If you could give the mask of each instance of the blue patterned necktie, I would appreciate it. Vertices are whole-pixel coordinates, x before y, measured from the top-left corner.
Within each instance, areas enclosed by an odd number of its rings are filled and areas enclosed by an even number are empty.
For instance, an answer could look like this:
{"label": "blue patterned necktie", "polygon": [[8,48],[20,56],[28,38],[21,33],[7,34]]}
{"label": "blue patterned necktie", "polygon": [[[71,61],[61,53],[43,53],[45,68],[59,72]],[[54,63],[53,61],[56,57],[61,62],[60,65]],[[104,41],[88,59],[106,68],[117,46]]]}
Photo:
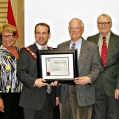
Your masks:
{"label": "blue patterned necktie", "polygon": [[75,45],[77,44],[73,43],[72,44],[71,49],[75,49]]}

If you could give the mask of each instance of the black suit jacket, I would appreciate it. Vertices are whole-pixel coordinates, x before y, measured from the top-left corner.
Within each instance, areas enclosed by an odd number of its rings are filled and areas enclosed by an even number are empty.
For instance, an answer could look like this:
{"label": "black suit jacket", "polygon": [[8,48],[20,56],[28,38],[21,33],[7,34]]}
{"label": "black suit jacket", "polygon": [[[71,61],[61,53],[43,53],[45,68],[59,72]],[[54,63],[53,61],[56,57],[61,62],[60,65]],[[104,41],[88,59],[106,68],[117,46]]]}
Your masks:
{"label": "black suit jacket", "polygon": [[[119,36],[114,34],[114,33],[111,32],[109,42],[108,48],[107,61],[106,67],[105,67],[103,72],[100,74],[98,79],[97,80],[95,86],[96,84],[96,96],[100,95],[100,94],[102,90],[103,89],[104,89],[107,95],[110,96],[114,96],[114,92],[116,88],[119,89]],[[95,35],[87,38],[87,40],[95,43],[98,44],[99,37],[99,33]]]}
{"label": "black suit jacket", "polygon": [[[30,53],[24,49],[21,49],[19,58],[17,64],[17,74],[18,80],[20,80],[23,84],[23,88],[21,93],[20,102],[20,106],[21,106],[28,109],[32,109],[39,110],[43,108],[46,98],[47,91],[47,87],[45,86],[40,88],[36,87],[34,87],[34,83],[37,78],[38,78],[37,71],[37,61],[36,59],[32,57]],[[56,97],[55,94],[55,87],[52,87],[52,92],[51,92],[53,104],[55,107],[56,102],[55,97]],[[35,45],[37,44],[34,44],[28,47],[34,52],[35,54],[37,49],[38,50],[37,46]]]}

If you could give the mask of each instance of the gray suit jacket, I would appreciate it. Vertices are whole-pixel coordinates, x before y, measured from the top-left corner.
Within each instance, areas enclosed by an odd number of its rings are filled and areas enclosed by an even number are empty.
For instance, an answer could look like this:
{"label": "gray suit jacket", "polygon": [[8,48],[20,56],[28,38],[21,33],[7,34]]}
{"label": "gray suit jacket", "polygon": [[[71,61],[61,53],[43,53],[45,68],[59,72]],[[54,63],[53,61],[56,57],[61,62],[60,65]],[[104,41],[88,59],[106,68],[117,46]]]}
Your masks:
{"label": "gray suit jacket", "polygon": [[[100,94],[102,90],[103,89],[104,89],[107,95],[110,96],[114,96],[114,92],[116,88],[119,89],[119,36],[114,34],[114,33],[111,32],[109,41],[108,48],[107,60],[106,67],[105,66],[104,70],[99,76],[98,81],[97,79],[95,86],[96,84],[96,96],[100,95]],[[87,40],[95,43],[98,44],[99,36],[100,34],[99,33],[93,36],[88,37]]]}
{"label": "gray suit jacket", "polygon": [[[102,69],[102,67],[100,63],[100,57],[98,49],[98,46],[95,44],[88,41],[85,41],[82,37],[83,41],[82,39],[82,44],[81,48],[80,53],[78,64],[79,69],[78,73],[79,77],[83,76],[87,76],[90,77],[91,81],[91,84],[83,85],[76,85],[77,98],[79,106],[86,106],[91,105],[95,103],[95,94],[94,83],[98,77],[99,74]],[[68,85],[69,84],[62,84],[60,88],[60,96],[59,94],[60,102],[63,103],[64,103],[67,89]],[[69,49],[71,40],[67,41],[63,43],[59,44],[57,48],[60,49]]]}
{"label": "gray suit jacket", "polygon": [[[45,103],[47,91],[47,87],[46,86],[40,87],[42,88],[34,87],[34,83],[37,78],[38,78],[37,65],[37,60],[31,56],[29,52],[24,49],[21,49],[19,58],[17,64],[17,74],[18,80],[20,80],[23,84],[23,88],[21,93],[20,102],[20,106],[21,106],[28,109],[38,110],[42,109]],[[55,87],[52,87],[52,93],[51,91],[53,105],[55,106],[56,102],[56,96]],[[35,54],[37,49],[38,50],[37,46],[35,45],[37,44],[34,44],[28,47],[34,52]],[[40,70],[39,73],[41,73]]]}

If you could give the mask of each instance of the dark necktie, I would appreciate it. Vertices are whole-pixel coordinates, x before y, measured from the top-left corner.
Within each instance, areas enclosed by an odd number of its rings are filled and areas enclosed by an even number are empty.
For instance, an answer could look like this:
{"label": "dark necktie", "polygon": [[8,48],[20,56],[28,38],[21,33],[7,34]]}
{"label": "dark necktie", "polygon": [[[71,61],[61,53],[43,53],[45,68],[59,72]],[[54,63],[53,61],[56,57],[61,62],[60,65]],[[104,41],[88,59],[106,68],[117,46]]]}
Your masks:
{"label": "dark necktie", "polygon": [[106,67],[106,60],[107,54],[107,50],[106,37],[104,35],[103,40],[102,49],[101,54],[101,58],[103,66]]}
{"label": "dark necktie", "polygon": [[[52,90],[52,88],[49,83],[47,87],[47,92],[50,94]],[[47,46],[42,47],[43,50],[47,50],[48,49]]]}
{"label": "dark necktie", "polygon": [[72,44],[71,49],[75,49],[75,45],[77,44],[73,43]]}

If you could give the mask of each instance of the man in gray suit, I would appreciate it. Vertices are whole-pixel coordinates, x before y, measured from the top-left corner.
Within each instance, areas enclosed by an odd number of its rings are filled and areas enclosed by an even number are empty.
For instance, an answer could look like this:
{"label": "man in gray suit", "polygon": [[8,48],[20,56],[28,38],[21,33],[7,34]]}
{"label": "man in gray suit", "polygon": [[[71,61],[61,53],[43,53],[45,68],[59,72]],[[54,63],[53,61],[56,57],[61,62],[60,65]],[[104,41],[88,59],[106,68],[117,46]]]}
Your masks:
{"label": "man in gray suit", "polygon": [[[82,35],[84,31],[84,27],[83,23],[80,19],[76,18],[73,18],[69,23],[69,32],[71,39],[71,40],[64,42],[58,45],[57,49],[70,49],[70,48],[75,46],[75,47],[78,51],[78,66],[79,70],[78,71],[78,76],[80,77],[76,77],[74,81],[74,85],[68,84],[61,84],[60,91],[59,99],[60,103],[60,118],[63,119],[91,119],[92,110],[92,106],[95,102],[95,94],[94,83],[98,77],[98,76],[102,69],[102,67],[100,63],[100,58],[98,48],[98,46],[92,42],[86,41],[82,38]],[[75,43],[75,45],[71,45]]]}
{"label": "man in gray suit", "polygon": [[54,112],[54,108],[56,104],[56,96],[55,87],[57,84],[57,82],[56,81],[51,83],[52,87],[52,91],[51,92],[47,92],[47,89],[48,83],[46,83],[46,80],[45,80],[40,77],[38,77],[38,73],[42,73],[42,72],[37,70],[37,58],[36,51],[38,50],[42,50],[43,47],[49,49],[50,51],[50,47],[47,46],[47,43],[50,37],[50,26],[45,23],[38,23],[35,27],[35,28],[34,34],[36,42],[26,48],[22,48],[20,52],[20,55],[17,64],[17,74],[18,78],[23,84],[23,88],[21,93],[20,102],[20,106],[22,106],[24,110],[24,113],[25,119],[53,119]]}
{"label": "man in gray suit", "polygon": [[[102,48],[104,40],[101,38],[104,38],[105,36],[106,41],[107,51],[106,55],[106,59],[104,67],[104,71],[100,74],[97,81],[96,82],[96,103],[94,106],[93,117],[91,118],[96,119],[119,119],[119,36],[115,34],[110,30],[112,26],[112,20],[110,16],[106,14],[101,14],[97,19],[97,26],[99,31],[100,32],[96,34],[87,38],[87,40],[95,43],[99,45],[100,56],[102,56],[102,53],[104,53],[103,48]],[[104,60],[102,63],[104,64]]]}

